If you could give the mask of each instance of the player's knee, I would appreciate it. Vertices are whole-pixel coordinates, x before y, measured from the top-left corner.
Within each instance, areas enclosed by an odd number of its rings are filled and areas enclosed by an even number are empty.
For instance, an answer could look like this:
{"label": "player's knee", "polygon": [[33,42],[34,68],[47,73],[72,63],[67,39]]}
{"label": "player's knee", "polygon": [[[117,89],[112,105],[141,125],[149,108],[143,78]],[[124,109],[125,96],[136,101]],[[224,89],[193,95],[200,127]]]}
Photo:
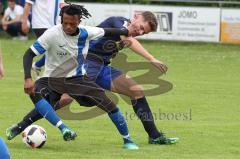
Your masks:
{"label": "player's knee", "polygon": [[70,104],[73,100],[69,95],[65,94],[61,96],[60,102],[60,106],[63,107]]}
{"label": "player's knee", "polygon": [[136,85],[130,88],[130,98],[133,99],[137,99],[141,98],[145,96],[144,93],[143,87],[139,85]]}

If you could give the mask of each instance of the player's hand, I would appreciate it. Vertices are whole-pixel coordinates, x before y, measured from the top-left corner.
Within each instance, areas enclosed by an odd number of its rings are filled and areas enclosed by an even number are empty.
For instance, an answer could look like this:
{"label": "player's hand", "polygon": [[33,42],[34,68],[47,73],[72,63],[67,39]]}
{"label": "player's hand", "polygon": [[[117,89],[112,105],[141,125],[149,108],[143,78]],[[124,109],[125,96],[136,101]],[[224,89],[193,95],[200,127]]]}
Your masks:
{"label": "player's hand", "polygon": [[2,79],[4,75],[4,69],[2,65],[0,63],[0,79]]}
{"label": "player's hand", "polygon": [[27,78],[29,79],[25,79],[24,88],[25,93],[31,95],[35,94],[34,93],[34,83],[31,78]]}
{"label": "player's hand", "polygon": [[28,25],[27,20],[23,20],[22,23],[22,32],[24,33],[28,33],[29,32],[29,28]]}
{"label": "player's hand", "polygon": [[156,59],[152,59],[154,60],[151,60],[151,63],[156,67],[163,73],[165,74],[167,72],[168,68],[164,63]]}

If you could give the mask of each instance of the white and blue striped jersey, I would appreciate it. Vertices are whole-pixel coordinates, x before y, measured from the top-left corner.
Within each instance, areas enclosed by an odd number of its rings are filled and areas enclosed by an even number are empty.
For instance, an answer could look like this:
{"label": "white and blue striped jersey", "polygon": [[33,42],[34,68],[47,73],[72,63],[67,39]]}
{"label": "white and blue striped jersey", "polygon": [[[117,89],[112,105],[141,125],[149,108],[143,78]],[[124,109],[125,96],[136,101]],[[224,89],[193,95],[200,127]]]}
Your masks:
{"label": "white and blue striped jersey", "polygon": [[60,4],[65,2],[63,1],[65,0],[26,0],[26,3],[28,3],[32,4],[32,28],[36,29],[43,28],[49,28],[55,25],[60,23],[60,15],[59,17],[60,9]]}
{"label": "white and blue striped jersey", "polygon": [[80,33],[76,36],[69,36],[64,32],[61,23],[49,29],[40,37],[35,41],[31,47],[32,51],[37,55],[42,54],[46,54],[45,65],[45,70],[42,77],[69,77],[82,75],[86,73],[86,71],[84,68],[84,61],[87,55],[89,46],[89,41],[95,39],[103,37],[105,33],[102,28],[86,26],[79,26]]}

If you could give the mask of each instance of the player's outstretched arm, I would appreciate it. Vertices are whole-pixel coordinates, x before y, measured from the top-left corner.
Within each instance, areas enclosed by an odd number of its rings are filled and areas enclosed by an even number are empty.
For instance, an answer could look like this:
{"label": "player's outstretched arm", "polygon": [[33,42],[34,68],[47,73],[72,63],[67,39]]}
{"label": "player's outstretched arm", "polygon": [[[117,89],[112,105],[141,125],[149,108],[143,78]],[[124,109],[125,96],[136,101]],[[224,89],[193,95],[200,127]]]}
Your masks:
{"label": "player's outstretched arm", "polygon": [[4,75],[4,69],[3,64],[2,53],[0,49],[0,78],[1,80]]}
{"label": "player's outstretched arm", "polygon": [[112,28],[103,28],[104,32],[104,36],[106,37],[113,36],[119,36],[123,35],[124,36],[128,36],[129,32],[128,29],[122,28],[124,29]]}
{"label": "player's outstretched arm", "polygon": [[85,28],[88,32],[88,39],[92,40],[97,39],[103,37],[121,36],[128,36],[129,32],[128,29],[124,28],[123,29],[117,28],[104,28],[96,27],[86,26],[80,25],[81,28]]}
{"label": "player's outstretched arm", "polygon": [[34,83],[31,76],[31,70],[33,58],[37,55],[32,51],[33,50],[29,48],[26,52],[23,57],[23,61],[24,73],[25,78],[24,89],[25,93],[29,94],[30,95],[34,93]]}
{"label": "player's outstretched arm", "polygon": [[166,73],[167,69],[167,66],[162,62],[157,59],[148,52],[142,45],[138,40],[132,37],[122,37],[120,38],[124,41],[128,41],[128,47],[133,51],[138,54],[142,56],[147,60],[150,62],[156,67],[163,73]]}

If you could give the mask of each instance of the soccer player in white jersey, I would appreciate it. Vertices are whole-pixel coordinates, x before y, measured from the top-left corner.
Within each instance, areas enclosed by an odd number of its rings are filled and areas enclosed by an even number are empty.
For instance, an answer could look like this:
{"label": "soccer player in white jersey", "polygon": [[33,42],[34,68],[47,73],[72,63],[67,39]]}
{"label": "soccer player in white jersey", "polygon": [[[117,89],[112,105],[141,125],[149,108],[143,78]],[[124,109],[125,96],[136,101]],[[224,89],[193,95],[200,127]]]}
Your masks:
{"label": "soccer player in white jersey", "polygon": [[[77,134],[63,124],[63,123],[54,111],[52,107],[60,98],[63,93],[67,93],[79,103],[81,104],[82,100],[82,97],[87,97],[92,104],[97,106],[106,112],[112,120],[123,137],[124,141],[124,148],[131,149],[138,149],[138,147],[131,139],[128,133],[127,125],[121,113],[114,103],[105,95],[104,90],[92,81],[87,80],[85,74],[84,61],[88,51],[88,41],[105,36],[128,35],[128,29],[105,29],[94,27],[87,27],[79,26],[81,19],[90,15],[82,6],[70,4],[62,8],[60,13],[62,20],[60,25],[56,25],[45,32],[27,51],[24,56],[24,63],[25,83],[24,85],[25,93],[29,94],[36,108],[41,115],[46,118],[49,122],[58,127],[61,131],[65,140],[74,140]],[[42,78],[41,78],[34,83],[31,77],[31,67],[33,58],[40,54],[46,54],[46,61],[45,70]],[[48,100],[51,104],[46,101],[42,95],[43,91],[48,91],[50,95]],[[11,135],[7,134],[11,138]]]}

